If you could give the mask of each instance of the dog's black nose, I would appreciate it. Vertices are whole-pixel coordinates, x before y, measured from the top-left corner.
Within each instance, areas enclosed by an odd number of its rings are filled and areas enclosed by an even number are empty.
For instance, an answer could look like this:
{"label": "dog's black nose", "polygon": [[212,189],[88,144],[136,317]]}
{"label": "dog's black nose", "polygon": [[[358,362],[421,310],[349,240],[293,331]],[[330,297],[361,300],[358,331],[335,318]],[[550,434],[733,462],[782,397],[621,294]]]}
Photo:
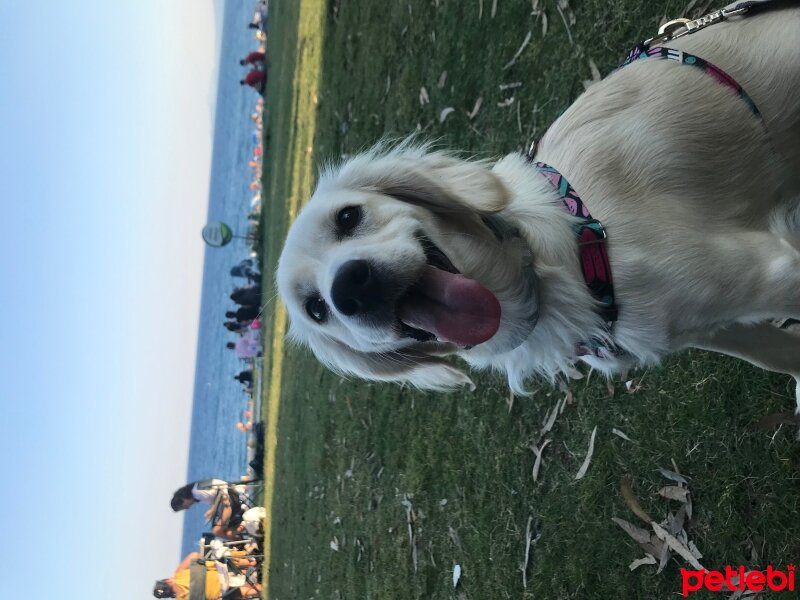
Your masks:
{"label": "dog's black nose", "polygon": [[332,284],[331,295],[332,301],[339,312],[347,316],[366,313],[381,305],[382,291],[378,275],[367,260],[352,260],[343,264],[337,271]]}

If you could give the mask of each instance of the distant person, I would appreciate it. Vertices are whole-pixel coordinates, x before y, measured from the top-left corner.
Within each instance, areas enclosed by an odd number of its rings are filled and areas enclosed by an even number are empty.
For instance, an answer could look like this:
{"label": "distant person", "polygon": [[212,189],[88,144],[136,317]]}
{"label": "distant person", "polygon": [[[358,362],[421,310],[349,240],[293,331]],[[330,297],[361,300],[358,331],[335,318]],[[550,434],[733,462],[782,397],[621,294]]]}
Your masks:
{"label": "distant person", "polygon": [[[180,600],[188,598],[190,585],[190,569],[192,562],[202,558],[198,552],[192,552],[186,556],[176,569],[172,577],[156,581],[153,591],[154,598],[176,598]],[[217,600],[221,598],[223,593],[221,575],[217,570],[215,560],[205,561],[205,589],[202,597],[206,600]]]}
{"label": "distant person", "polygon": [[227,311],[225,314],[226,318],[230,319],[234,319],[239,322],[248,322],[254,320],[259,316],[260,310],[258,306],[248,305],[244,305],[235,311]]}
{"label": "distant person", "polygon": [[260,92],[262,92],[266,84],[267,80],[266,72],[258,69],[253,69],[246,75],[244,79],[240,81],[240,85],[247,85],[255,89]]}
{"label": "distant person", "polygon": [[240,60],[240,65],[264,65],[266,58],[266,53],[258,51],[254,51],[249,53],[246,57]]}
{"label": "distant person", "polygon": [[238,359],[243,359],[261,357],[263,347],[261,341],[260,329],[252,329],[251,323],[251,329],[243,333],[240,339],[235,342],[229,343],[228,347],[235,350]]}
{"label": "distant person", "polygon": [[261,274],[249,266],[240,264],[231,268],[230,273],[231,277],[237,277],[246,278],[249,282],[258,283],[260,284],[261,280]]}
{"label": "distant person", "polygon": [[[260,594],[261,585],[257,583],[250,583],[242,576],[232,576],[222,564],[212,560],[205,560],[205,583],[203,596],[204,600],[218,600],[223,597],[232,599],[245,598],[253,598]],[[204,558],[197,552],[192,552],[186,556],[176,569],[173,577],[156,581],[153,591],[154,598],[175,598],[179,600],[188,599],[191,579],[191,564]],[[255,559],[244,556],[239,552],[228,552],[239,569],[246,569],[256,565]],[[224,572],[217,570],[221,568]]]}
{"label": "distant person", "polygon": [[224,326],[230,331],[236,333],[241,333],[245,332],[249,330],[249,326],[246,322],[229,321],[225,321]]}
{"label": "distant person", "polygon": [[[175,491],[171,500],[171,507],[173,511],[178,512],[189,508],[197,503],[203,503],[211,506],[215,503],[218,493],[222,490],[227,490],[228,484],[226,481],[217,479],[209,479],[189,483]],[[205,518],[211,518],[208,510]]]}
{"label": "distant person", "polygon": [[268,2],[262,0],[257,4],[253,18],[248,26],[250,29],[259,29],[266,32],[268,17]]}
{"label": "distant person", "polygon": [[253,370],[244,370],[246,371],[241,371],[238,375],[234,376],[234,379],[238,380],[240,383],[253,382]]}
{"label": "distant person", "polygon": [[237,304],[242,305],[257,306],[261,304],[262,296],[262,289],[258,286],[248,286],[244,287],[236,288],[230,295],[231,300]]}

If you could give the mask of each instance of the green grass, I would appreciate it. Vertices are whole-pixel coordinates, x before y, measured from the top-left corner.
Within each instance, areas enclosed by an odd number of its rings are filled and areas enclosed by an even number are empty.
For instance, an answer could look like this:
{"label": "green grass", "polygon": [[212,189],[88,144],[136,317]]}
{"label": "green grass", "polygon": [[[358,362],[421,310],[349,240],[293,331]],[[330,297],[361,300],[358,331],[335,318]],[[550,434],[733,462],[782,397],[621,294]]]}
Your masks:
{"label": "green grass", "polygon": [[[631,573],[627,564],[644,553],[610,520],[614,515],[636,522],[620,495],[620,476],[631,473],[640,503],[658,521],[677,507],[656,495],[665,482],[656,470],[674,463],[691,479],[695,515],[687,529],[709,568],[743,564],[753,568],[782,567],[800,559],[800,448],[787,428],[762,432],[755,425],[762,416],[790,408],[793,396],[787,378],[764,373],[740,362],[697,352],[678,355],[659,368],[630,375],[642,381],[642,390],[629,395],[620,381],[613,396],[599,377],[573,383],[574,401],[556,421],[538,481],[532,481],[533,451],[546,412],[564,394],[533,381],[534,396],[516,399],[509,411],[504,381],[479,375],[476,393],[424,394],[395,386],[343,380],[325,370],[303,349],[288,347],[284,356],[270,571],[270,599],[329,598],[338,599],[671,598],[680,593],[680,563],[673,560],[659,576],[649,565]],[[444,146],[483,156],[495,156],[528,145],[583,91],[582,80],[590,78],[589,59],[605,74],[615,66],[630,44],[652,32],[663,15],[680,16],[684,2],[572,2],[576,20],[570,27],[572,45],[554,2],[540,0],[550,24],[543,38],[541,17],[531,15],[531,2],[498,0],[495,19],[490,18],[492,0],[484,0],[482,19],[478,19],[479,1],[414,0],[399,2],[329,0],[322,40],[322,66],[314,152],[319,161],[355,152],[385,135],[401,136],[418,128]],[[307,115],[294,114],[293,77],[296,63],[298,2],[274,2],[269,31],[270,68],[267,160],[264,264],[268,272],[275,265],[287,225],[286,207],[293,169],[292,142]],[[531,516],[542,534],[532,549],[524,590],[520,567],[525,555],[525,527]],[[414,571],[403,502],[407,494],[414,507],[417,565]],[[594,426],[598,428],[594,459],[584,480],[574,481]],[[503,70],[530,30],[534,35],[513,67]],[[455,563],[463,568],[461,584],[453,591],[450,572]],[[480,96],[484,102],[473,120],[466,116]],[[627,433],[633,443],[610,434],[613,426]],[[438,116],[445,107],[456,109],[441,125]],[[420,105],[420,87],[425,86],[431,103]],[[523,83],[513,90],[500,90],[500,84]],[[513,95],[512,105],[497,107]]]}

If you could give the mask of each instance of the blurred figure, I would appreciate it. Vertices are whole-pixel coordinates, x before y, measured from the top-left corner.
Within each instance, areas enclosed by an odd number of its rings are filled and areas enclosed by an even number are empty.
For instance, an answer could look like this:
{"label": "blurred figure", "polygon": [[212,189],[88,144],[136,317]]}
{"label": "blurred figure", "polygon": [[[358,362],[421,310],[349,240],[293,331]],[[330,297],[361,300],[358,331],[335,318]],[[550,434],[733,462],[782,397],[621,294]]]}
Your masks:
{"label": "blurred figure", "polygon": [[267,82],[267,76],[264,71],[257,69],[253,69],[246,75],[244,79],[240,81],[240,85],[247,85],[255,89],[259,92],[262,92]]}
{"label": "blurred figure", "polygon": [[254,65],[252,66],[263,65],[266,60],[266,53],[257,51],[249,53],[246,57],[240,60],[240,65]]}

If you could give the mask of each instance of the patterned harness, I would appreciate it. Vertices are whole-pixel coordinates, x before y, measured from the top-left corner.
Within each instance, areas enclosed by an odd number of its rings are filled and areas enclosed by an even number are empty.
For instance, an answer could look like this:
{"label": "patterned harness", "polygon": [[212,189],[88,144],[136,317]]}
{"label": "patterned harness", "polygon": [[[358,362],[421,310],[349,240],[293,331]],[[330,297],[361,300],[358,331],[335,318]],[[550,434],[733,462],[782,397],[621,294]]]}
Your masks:
{"label": "patterned harness", "polygon": [[[555,168],[542,162],[533,161],[533,148],[527,157],[540,174],[546,178],[557,191],[566,211],[578,218],[574,226],[579,245],[581,267],[585,282],[599,306],[598,312],[602,318],[607,336],[603,338],[593,337],[576,345],[576,356],[593,356],[603,359],[628,356],[628,352],[613,342],[613,326],[618,317],[619,308],[615,300],[611,270],[607,247],[607,234],[601,222],[593,218],[581,198],[563,175]],[[701,69],[719,83],[734,92],[763,124],[760,112],[751,98],[736,81],[721,69],[696,56],[674,49],[663,47],[648,48],[646,42],[636,45],[618,69],[640,60],[668,60]]]}

